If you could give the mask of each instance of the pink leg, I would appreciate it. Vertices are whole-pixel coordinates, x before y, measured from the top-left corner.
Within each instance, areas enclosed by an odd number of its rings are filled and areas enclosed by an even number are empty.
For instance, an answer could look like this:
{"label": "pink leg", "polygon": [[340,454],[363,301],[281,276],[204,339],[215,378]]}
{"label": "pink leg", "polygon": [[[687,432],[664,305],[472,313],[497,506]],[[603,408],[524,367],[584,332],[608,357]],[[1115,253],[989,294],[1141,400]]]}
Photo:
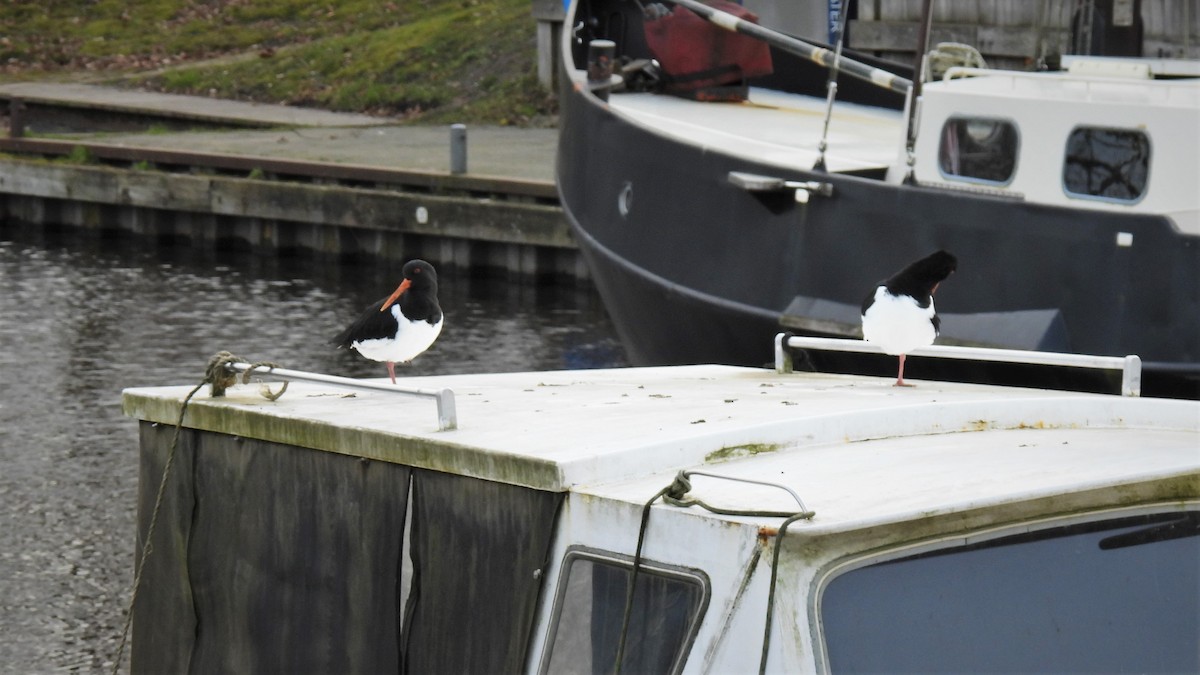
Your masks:
{"label": "pink leg", "polygon": [[904,382],[903,376],[905,361],[905,354],[899,354],[899,363],[898,378],[894,386],[903,387],[909,387],[914,386]]}
{"label": "pink leg", "polygon": [[388,361],[386,364],[389,375],[391,379],[392,384],[396,384],[396,379],[394,369],[394,362]]}

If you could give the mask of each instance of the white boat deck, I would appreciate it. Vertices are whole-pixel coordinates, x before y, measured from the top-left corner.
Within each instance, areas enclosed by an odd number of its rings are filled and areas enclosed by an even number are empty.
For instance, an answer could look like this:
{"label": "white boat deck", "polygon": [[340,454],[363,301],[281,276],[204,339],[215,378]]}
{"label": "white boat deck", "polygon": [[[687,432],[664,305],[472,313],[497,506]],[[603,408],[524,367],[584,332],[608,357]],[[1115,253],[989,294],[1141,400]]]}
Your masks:
{"label": "white boat deck", "polygon": [[[611,107],[659,133],[721,152],[775,164],[783,168],[810,170],[818,159],[826,106],[825,100],[752,87],[749,100],[743,103],[699,103],[672,96],[637,93],[615,93],[608,98]],[[895,162],[903,147],[904,121],[901,113],[846,103],[836,103],[827,141],[826,164],[831,172],[883,169]]]}
{"label": "white boat deck", "polygon": [[[1197,193],[1186,178],[1198,175],[1194,133],[1200,109],[1200,80],[1155,80],[1108,76],[1103,73],[1031,73],[957,68],[956,74],[972,76],[927,83],[918,122],[915,177],[927,185],[990,189],[1032,202],[1075,208],[1167,215],[1186,233],[1198,232]],[[700,103],[673,96],[642,93],[612,93],[608,99],[611,109],[657,134],[712,151],[793,170],[811,170],[818,160],[826,107],[825,99],[751,87],[749,100],[742,103]],[[1134,201],[1070,195],[1062,187],[1062,149],[1070,132],[1079,125],[1145,130],[1153,147],[1150,175],[1185,177],[1175,182],[1155,179],[1156,187]],[[829,172],[884,170],[893,182],[903,175],[905,120],[901,112],[837,101],[829,127],[826,162]],[[953,116],[997,117],[1015,122],[1021,135],[1016,171],[1010,180],[1001,183],[944,175],[938,163],[942,124]]]}
{"label": "white boat deck", "polygon": [[[189,406],[186,426],[555,491],[569,490],[639,504],[670,483],[676,471],[689,468],[780,482],[794,489],[818,515],[812,527],[844,529],[1138,482],[1188,480],[1200,497],[1200,403],[921,381],[915,388],[895,388],[889,379],[766,371],[722,365],[406,378],[402,384],[425,389],[451,388],[456,394],[459,427],[439,432],[434,403],[376,391],[352,393],[334,386],[293,382],[285,395],[274,403],[259,396],[257,385],[234,387],[225,398],[210,399],[203,390]],[[699,478],[705,500],[735,508],[796,509],[784,492]],[[173,424],[188,386],[126,390],[125,413],[147,421]]]}

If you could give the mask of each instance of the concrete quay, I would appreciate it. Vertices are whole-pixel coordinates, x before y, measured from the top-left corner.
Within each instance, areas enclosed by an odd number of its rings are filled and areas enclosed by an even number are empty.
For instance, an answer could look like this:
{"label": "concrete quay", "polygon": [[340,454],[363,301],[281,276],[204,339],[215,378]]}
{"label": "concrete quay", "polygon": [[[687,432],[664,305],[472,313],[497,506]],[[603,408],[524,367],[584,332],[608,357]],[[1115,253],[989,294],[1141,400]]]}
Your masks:
{"label": "concrete quay", "polygon": [[[203,98],[133,92],[90,86],[21,83],[0,86],[0,100],[8,98],[12,135],[0,141],[0,220],[121,230],[158,238],[284,254],[297,250],[332,256],[426,257],[449,267],[494,269],[523,275],[589,278],[569,233],[552,180],[558,130],[481,127],[467,128],[467,171],[450,172],[450,128],[399,125],[390,119]],[[94,131],[81,124],[93,111],[110,121],[121,116],[123,131]],[[201,130],[181,130],[193,119]]]}

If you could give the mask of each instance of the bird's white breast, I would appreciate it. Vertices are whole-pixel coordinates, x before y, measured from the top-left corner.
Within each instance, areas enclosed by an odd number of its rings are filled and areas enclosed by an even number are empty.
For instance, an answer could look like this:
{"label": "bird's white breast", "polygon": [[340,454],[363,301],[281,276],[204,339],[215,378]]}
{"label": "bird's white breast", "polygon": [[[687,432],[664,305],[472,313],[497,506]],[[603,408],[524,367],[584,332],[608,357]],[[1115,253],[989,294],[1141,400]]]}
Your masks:
{"label": "bird's white breast", "polygon": [[889,355],[906,354],[915,349],[933,344],[938,333],[931,322],[936,312],[931,298],[930,307],[922,307],[909,295],[893,295],[883,285],[876,289],[873,303],[862,316],[862,323],[864,339],[878,345]]}
{"label": "bird's white breast", "polygon": [[399,325],[396,337],[363,340],[353,342],[351,346],[364,357],[377,361],[407,362],[428,349],[440,334],[444,321],[439,320],[435,325],[423,320],[414,322],[404,317],[397,303],[390,308]]}

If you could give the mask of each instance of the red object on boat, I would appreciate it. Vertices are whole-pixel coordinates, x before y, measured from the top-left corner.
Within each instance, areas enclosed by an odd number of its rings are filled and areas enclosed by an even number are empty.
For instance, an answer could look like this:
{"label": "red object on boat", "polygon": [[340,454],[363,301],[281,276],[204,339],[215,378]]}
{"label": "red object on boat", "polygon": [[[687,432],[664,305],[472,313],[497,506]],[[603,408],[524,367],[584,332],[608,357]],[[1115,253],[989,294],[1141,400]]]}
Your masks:
{"label": "red object on boat", "polygon": [[[704,100],[741,100],[745,99],[746,79],[771,73],[773,68],[769,48],[766,44],[749,36],[723,29],[682,6],[676,6],[670,14],[656,18],[647,17],[644,26],[647,44],[667,76],[665,91]],[[713,0],[705,4],[746,21],[758,23],[757,15],[743,7],[727,0]]]}

